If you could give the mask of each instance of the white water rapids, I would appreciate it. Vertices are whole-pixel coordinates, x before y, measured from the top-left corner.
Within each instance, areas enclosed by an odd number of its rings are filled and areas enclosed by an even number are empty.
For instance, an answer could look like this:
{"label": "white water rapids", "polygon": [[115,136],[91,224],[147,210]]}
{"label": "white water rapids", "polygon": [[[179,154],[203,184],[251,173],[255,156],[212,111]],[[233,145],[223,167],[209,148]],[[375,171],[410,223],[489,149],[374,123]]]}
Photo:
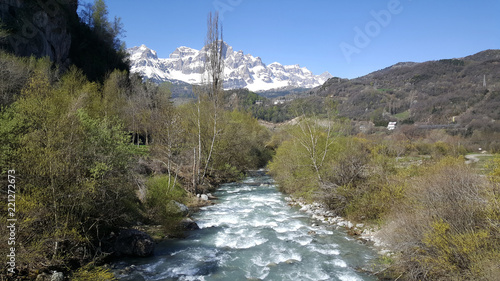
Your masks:
{"label": "white water rapids", "polygon": [[158,244],[153,257],[140,259],[125,259],[117,264],[118,268],[134,265],[134,270],[128,274],[118,275],[119,280],[302,280],[339,280],[343,281],[376,280],[376,278],[355,269],[369,267],[376,255],[374,250],[350,237],[343,231],[337,230],[333,227],[311,219],[307,214],[299,212],[297,208],[288,206],[282,194],[273,186],[271,177],[261,176],[248,178],[242,182],[222,185],[215,195],[219,198],[215,205],[205,207],[193,217],[202,229],[190,232],[186,239],[169,240]]}

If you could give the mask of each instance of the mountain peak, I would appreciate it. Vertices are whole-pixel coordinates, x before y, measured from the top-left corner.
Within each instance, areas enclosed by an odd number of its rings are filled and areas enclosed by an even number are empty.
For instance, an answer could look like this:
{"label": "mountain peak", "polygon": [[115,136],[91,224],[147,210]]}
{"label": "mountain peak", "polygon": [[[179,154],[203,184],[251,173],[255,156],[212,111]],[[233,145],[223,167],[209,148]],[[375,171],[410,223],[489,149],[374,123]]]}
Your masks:
{"label": "mountain peak", "polygon": [[327,71],[324,72],[318,76],[320,77],[326,81],[327,80],[333,77],[333,75],[332,75]]}
{"label": "mountain peak", "polygon": [[[300,67],[299,64],[284,66],[276,61],[268,66],[263,63],[261,58],[257,56],[255,57],[250,54],[245,54],[242,50],[235,52],[231,46],[224,42],[223,48],[225,69],[224,70],[224,89],[247,88],[252,91],[261,91],[285,87],[291,87],[312,88],[322,84],[332,75],[328,74],[315,75],[305,67]],[[158,58],[155,51],[148,48],[143,44],[139,47],[134,47],[127,50],[130,55],[131,63],[131,71],[141,74],[144,77],[157,82],[171,81],[178,80],[192,84],[201,84],[205,71],[204,63],[208,46],[205,46],[200,50],[193,49],[185,46],[178,47],[170,54],[168,58]]]}
{"label": "mountain peak", "polygon": [[138,47],[136,46],[127,50],[127,51],[130,55],[131,62],[132,61],[137,61],[143,59],[158,59],[156,51],[153,50],[147,47],[146,45],[142,44],[142,45]]}
{"label": "mountain peak", "polygon": [[173,59],[177,59],[179,58],[191,56],[195,56],[196,55],[198,51],[194,49],[184,46],[180,46],[182,47],[178,47],[173,53],[171,53],[169,57]]}

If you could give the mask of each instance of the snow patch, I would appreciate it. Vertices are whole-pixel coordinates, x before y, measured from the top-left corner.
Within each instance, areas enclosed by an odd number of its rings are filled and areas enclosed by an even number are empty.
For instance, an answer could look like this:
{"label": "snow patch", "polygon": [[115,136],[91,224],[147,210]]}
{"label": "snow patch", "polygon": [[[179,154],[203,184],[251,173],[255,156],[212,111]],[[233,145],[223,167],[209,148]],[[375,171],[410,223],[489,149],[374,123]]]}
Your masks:
{"label": "snow patch", "polygon": [[[244,54],[243,51],[234,52],[231,46],[226,45],[226,51],[224,75],[224,89],[246,88],[252,91],[262,91],[291,86],[292,87],[312,88],[323,84],[326,80],[332,76],[326,72],[320,75],[315,75],[305,67],[301,67],[297,64],[284,66],[277,62],[274,62],[267,66],[262,61],[260,57],[255,57],[249,54]],[[206,46],[202,50],[198,50],[184,46],[179,47],[170,54],[168,58],[158,58],[156,52],[143,45],[139,47],[134,47],[127,50],[130,55],[131,67],[131,72],[137,73],[141,75],[145,78],[160,82],[172,80],[178,80],[193,84],[200,84],[206,80],[202,77],[207,77],[204,65],[206,58]]]}

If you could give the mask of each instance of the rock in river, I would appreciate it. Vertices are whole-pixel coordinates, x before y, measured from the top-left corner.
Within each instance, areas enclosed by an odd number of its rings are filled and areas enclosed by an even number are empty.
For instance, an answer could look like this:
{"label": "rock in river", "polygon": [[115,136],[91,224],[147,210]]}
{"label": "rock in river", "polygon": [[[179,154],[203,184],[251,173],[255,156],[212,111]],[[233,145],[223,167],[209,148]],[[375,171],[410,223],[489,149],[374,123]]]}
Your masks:
{"label": "rock in river", "polygon": [[180,221],[180,223],[181,227],[186,230],[196,230],[200,229],[196,222],[189,218],[185,218]]}
{"label": "rock in river", "polygon": [[144,257],[153,255],[154,249],[154,242],[152,238],[147,234],[138,230],[132,229],[125,229],[121,230],[116,240],[114,245],[115,251],[117,255],[122,255]]}

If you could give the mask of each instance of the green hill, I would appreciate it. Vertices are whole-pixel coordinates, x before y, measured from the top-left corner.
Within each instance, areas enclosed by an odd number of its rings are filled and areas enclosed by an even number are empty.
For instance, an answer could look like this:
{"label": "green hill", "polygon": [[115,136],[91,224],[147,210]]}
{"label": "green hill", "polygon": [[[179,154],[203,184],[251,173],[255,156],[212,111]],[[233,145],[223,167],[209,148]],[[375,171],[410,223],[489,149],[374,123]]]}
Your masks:
{"label": "green hill", "polygon": [[323,85],[312,90],[309,94],[324,97],[329,97],[338,102],[338,108],[341,115],[357,120],[370,120],[380,124],[390,121],[397,121],[405,123],[429,124],[448,124],[455,121],[460,127],[470,129],[482,129],[500,131],[500,81],[500,50],[488,50],[459,59],[446,59],[419,63],[409,62],[400,63],[355,79],[350,79],[331,78]]}

